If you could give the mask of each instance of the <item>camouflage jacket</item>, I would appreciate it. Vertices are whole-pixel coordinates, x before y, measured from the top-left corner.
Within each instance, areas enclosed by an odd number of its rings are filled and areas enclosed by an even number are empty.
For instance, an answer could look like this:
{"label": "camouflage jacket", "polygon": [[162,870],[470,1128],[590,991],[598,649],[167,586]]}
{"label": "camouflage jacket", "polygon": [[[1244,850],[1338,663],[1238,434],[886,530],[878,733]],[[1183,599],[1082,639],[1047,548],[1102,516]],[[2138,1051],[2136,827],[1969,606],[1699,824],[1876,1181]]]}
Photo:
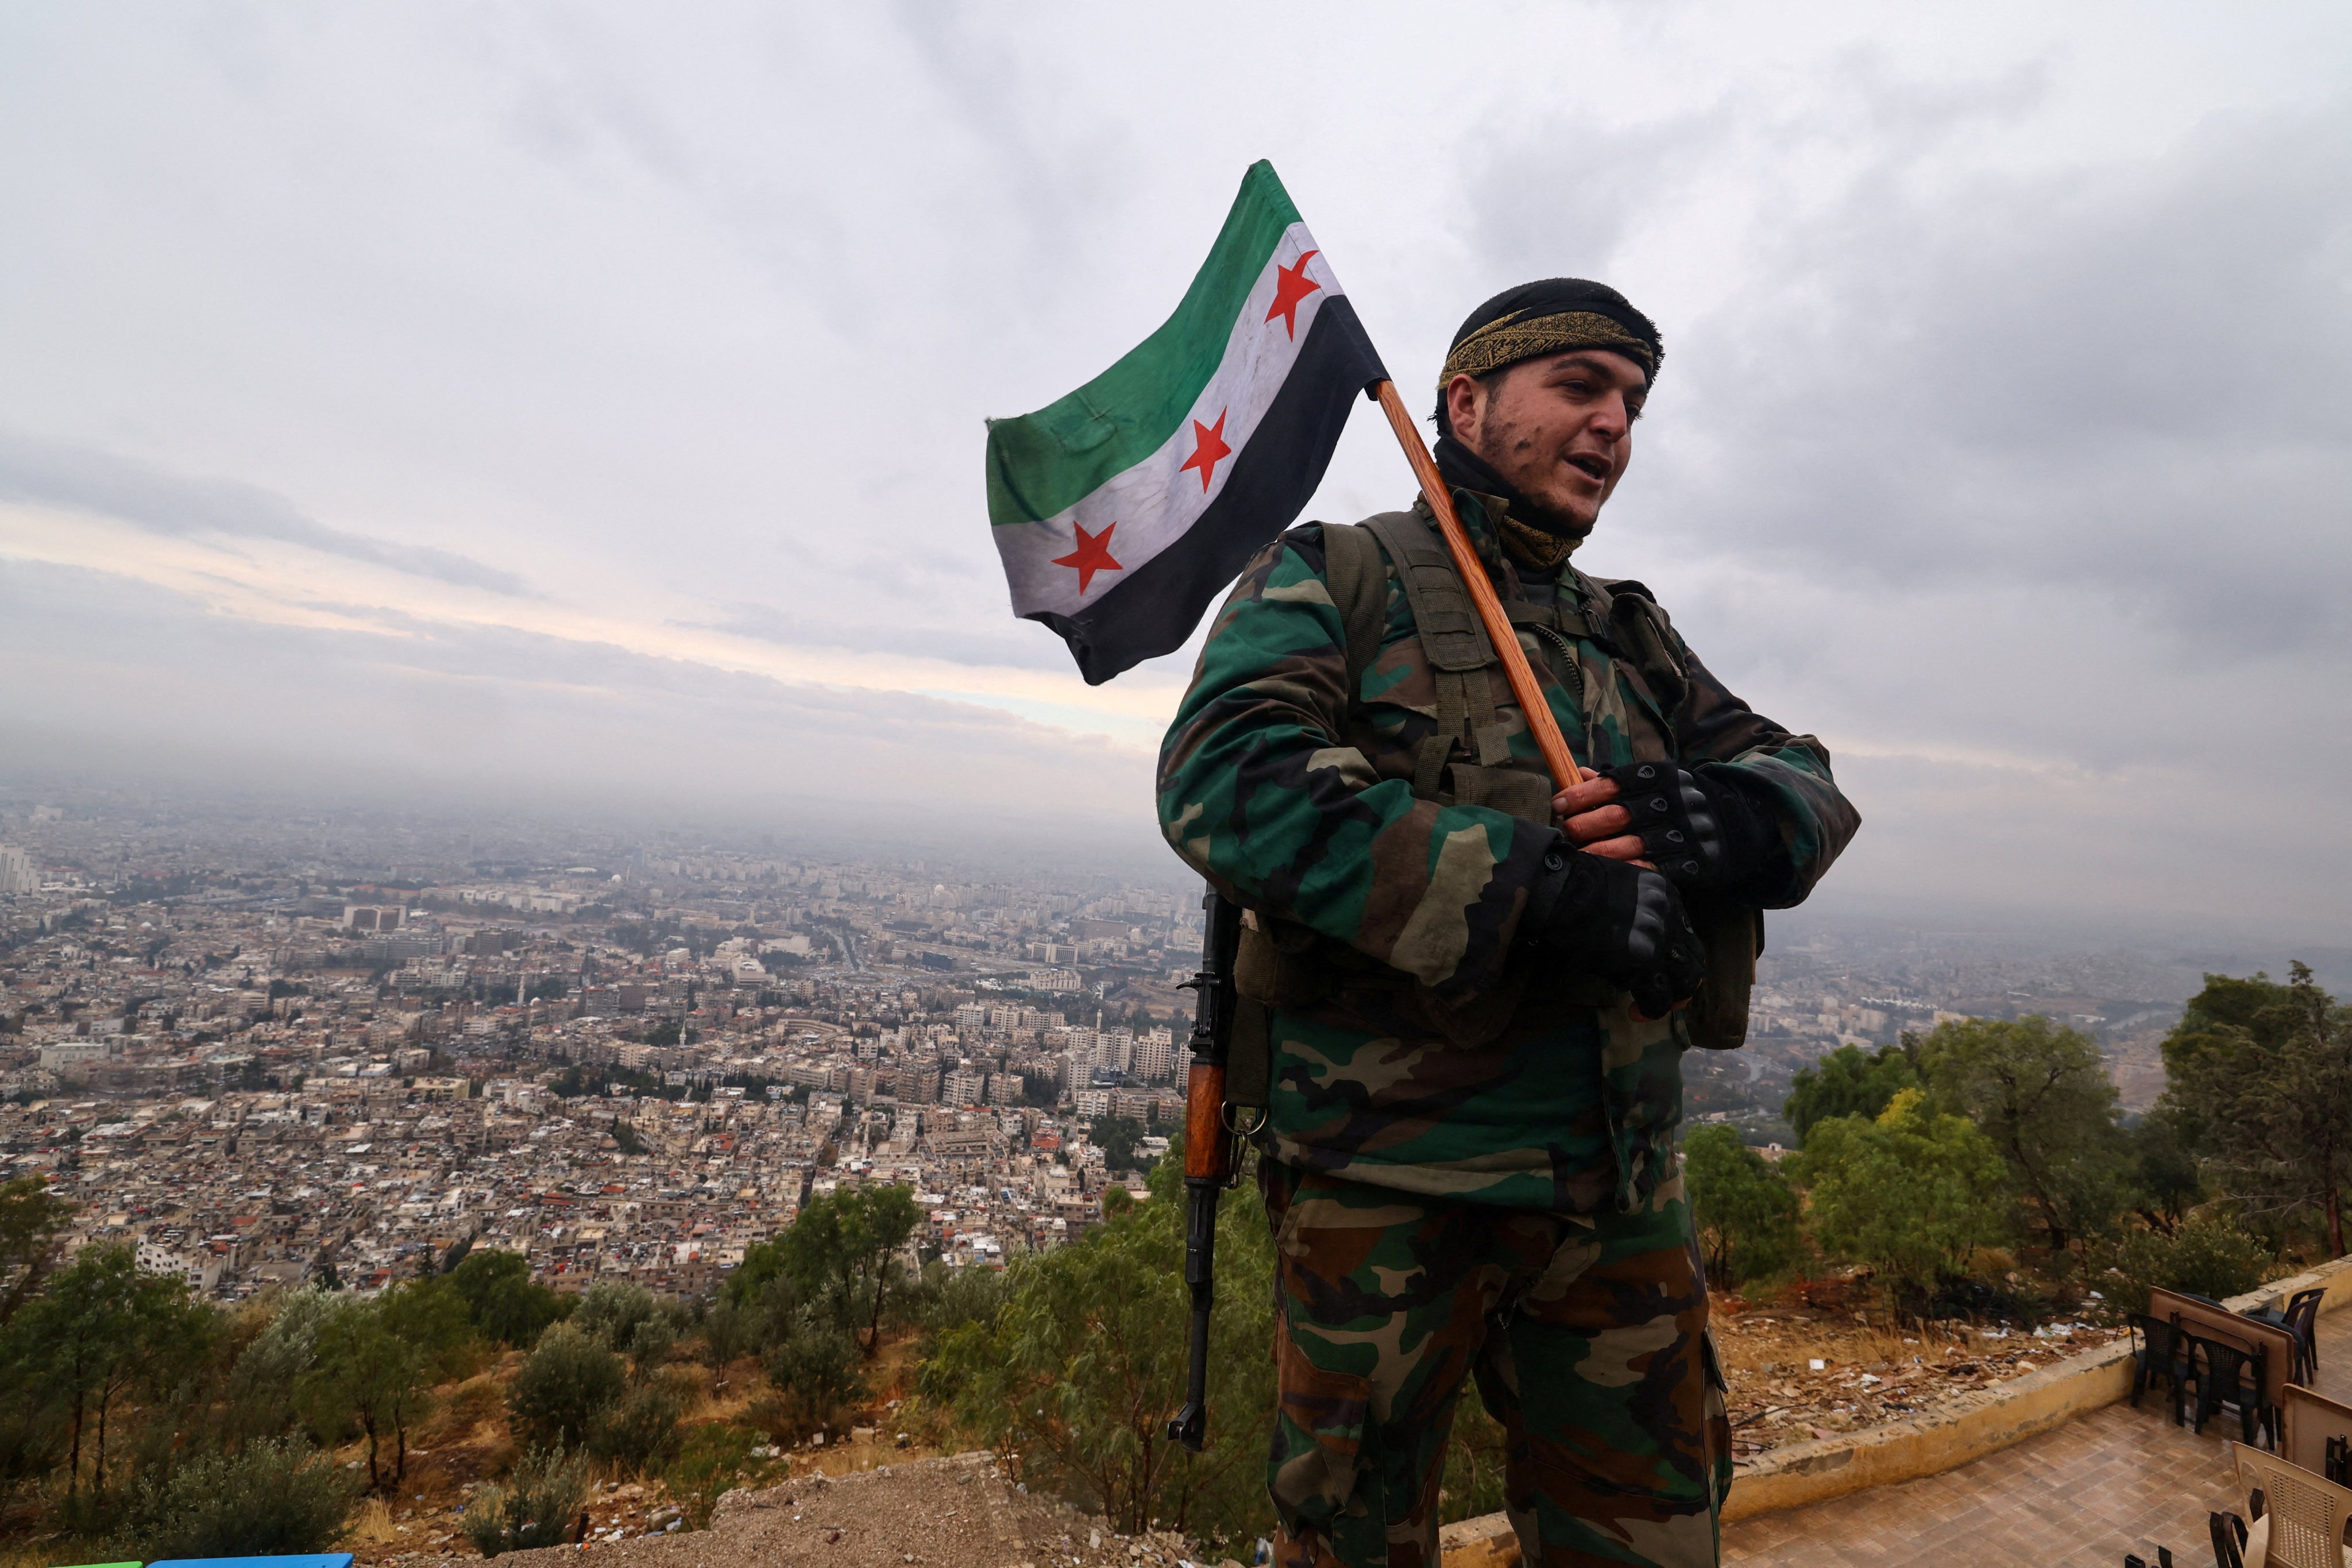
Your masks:
{"label": "camouflage jacket", "polygon": [[[1309,965],[1253,993],[1276,1007],[1268,1131],[1278,1158],[1377,1184],[1512,1205],[1589,1211],[1612,1194],[1621,1207],[1645,1196],[1671,1164],[1671,1131],[1679,1116],[1681,1020],[1645,1024],[1608,987],[1528,973],[1510,957],[1528,889],[1554,836],[1546,806],[1519,816],[1470,798],[1547,799],[1543,763],[1498,668],[1489,672],[1493,716],[1475,758],[1460,755],[1439,782],[1467,785],[1472,775],[1532,774],[1536,784],[1515,792],[1429,787],[1422,742],[1439,728],[1441,692],[1391,563],[1381,647],[1350,694],[1341,618],[1327,589],[1321,526],[1293,529],[1253,558],[1218,616],[1160,753],[1158,801],[1163,832],[1179,854]],[[1639,584],[1607,585],[1564,565],[1549,612],[1536,607],[1497,545],[1489,517],[1503,502],[1458,489],[1454,500],[1580,764],[1597,768],[1645,759],[1735,770],[1773,810],[1784,851],[1767,906],[1801,900],[1857,829],[1859,816],[1834,785],[1826,748],[1757,715],[1720,684],[1657,614],[1678,678],[1645,679],[1612,602]]]}

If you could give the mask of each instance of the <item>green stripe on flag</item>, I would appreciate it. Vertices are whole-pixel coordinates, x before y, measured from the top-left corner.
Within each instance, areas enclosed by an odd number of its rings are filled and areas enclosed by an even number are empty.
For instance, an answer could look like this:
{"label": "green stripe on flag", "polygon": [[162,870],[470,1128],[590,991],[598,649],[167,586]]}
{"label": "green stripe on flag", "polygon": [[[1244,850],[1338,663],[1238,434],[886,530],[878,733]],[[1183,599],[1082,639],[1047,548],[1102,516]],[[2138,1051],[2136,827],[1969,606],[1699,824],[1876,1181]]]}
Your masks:
{"label": "green stripe on flag", "polygon": [[1222,361],[1242,307],[1286,230],[1301,218],[1268,161],[1251,165],[1214,247],[1174,314],[1142,344],[1080,389],[1030,415],[988,422],[987,502],[992,525],[1028,523],[1054,516],[1157,450],[1173,435]]}

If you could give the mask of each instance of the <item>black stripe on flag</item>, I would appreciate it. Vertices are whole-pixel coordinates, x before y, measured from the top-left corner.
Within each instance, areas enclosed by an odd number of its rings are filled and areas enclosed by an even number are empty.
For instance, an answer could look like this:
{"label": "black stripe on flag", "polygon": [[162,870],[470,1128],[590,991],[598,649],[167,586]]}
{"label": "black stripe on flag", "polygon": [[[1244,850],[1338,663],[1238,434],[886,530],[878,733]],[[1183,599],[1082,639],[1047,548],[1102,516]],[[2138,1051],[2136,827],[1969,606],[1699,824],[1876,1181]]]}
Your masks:
{"label": "black stripe on flag", "polygon": [[1279,392],[1234,461],[1222,491],[1182,536],[1130,574],[1096,603],[1072,616],[1045,610],[1028,616],[1065,637],[1087,684],[1098,686],[1145,659],[1174,651],[1191,636],[1211,602],[1225,590],[1254,553],[1294,522],[1321,480],[1356,397],[1387,374],[1348,297],[1341,294],[1322,304]]}

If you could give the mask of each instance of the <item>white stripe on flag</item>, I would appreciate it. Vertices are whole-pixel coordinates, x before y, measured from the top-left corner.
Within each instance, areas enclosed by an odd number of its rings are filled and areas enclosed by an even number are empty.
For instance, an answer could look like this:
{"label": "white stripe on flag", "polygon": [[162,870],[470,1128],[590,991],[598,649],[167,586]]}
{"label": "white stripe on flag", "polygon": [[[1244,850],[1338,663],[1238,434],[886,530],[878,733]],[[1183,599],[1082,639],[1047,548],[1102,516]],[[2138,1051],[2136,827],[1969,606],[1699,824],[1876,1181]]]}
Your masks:
{"label": "white stripe on flag", "polygon": [[[1043,611],[1072,615],[1113,589],[1125,576],[1180,539],[1222,491],[1232,467],[1287,377],[1323,300],[1344,292],[1319,252],[1306,264],[1305,276],[1321,285],[1296,306],[1296,333],[1286,331],[1282,317],[1266,320],[1276,289],[1276,272],[1317,247],[1303,222],[1287,227],[1234,322],[1223,357],[1176,434],[1148,458],[1112,478],[1068,510],[1038,522],[996,526],[992,530],[1006,570],[1016,616]],[[1054,560],[1076,552],[1078,525],[1096,540],[1116,524],[1104,547],[1122,570],[1095,570],[1082,593],[1079,570]],[[1222,439],[1232,454],[1217,461],[1205,491],[1196,470],[1182,467],[1200,447],[1197,427],[1217,428],[1222,417]]]}

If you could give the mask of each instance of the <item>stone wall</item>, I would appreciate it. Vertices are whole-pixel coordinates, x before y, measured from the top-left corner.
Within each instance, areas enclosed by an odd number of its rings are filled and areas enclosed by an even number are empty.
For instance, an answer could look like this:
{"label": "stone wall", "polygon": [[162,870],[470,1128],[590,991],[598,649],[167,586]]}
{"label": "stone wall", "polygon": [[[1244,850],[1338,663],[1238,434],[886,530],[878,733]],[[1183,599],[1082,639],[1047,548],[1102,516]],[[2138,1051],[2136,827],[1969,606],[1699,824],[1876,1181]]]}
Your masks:
{"label": "stone wall", "polygon": [[[1859,1490],[1941,1473],[2050,1429],[2074,1416],[2128,1397],[2133,1366],[2130,1342],[2124,1341],[2059,1361],[2045,1368],[1966,1395],[1919,1417],[1773,1450],[1739,1470],[1724,1510],[1727,1522],[1827,1500]],[[1442,1538],[1444,1568],[1505,1568],[1520,1561],[1517,1543],[1505,1514],[1496,1513],[1446,1526]],[[2352,1257],[2266,1286],[2226,1303],[2236,1310],[2280,1302],[2302,1289],[2324,1286],[2323,1313],[2352,1302]]]}

